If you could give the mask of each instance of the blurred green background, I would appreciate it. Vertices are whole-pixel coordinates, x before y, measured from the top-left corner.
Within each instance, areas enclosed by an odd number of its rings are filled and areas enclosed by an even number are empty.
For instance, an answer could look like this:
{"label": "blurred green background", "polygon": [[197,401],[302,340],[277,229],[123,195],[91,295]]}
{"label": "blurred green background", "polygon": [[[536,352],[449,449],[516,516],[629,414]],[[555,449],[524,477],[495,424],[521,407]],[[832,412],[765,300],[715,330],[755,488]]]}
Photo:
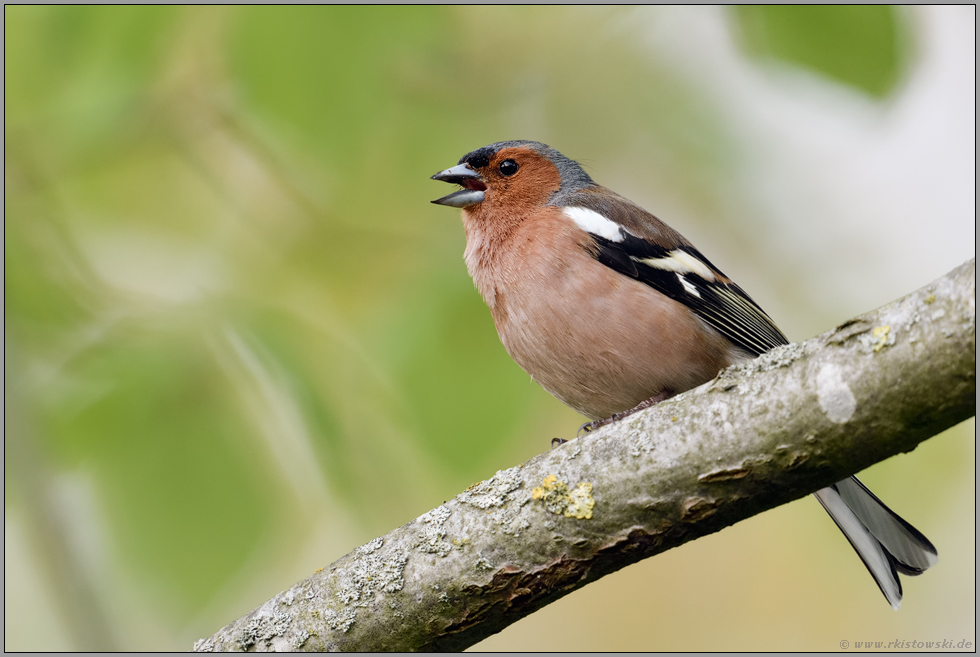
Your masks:
{"label": "blurred green background", "polygon": [[[794,340],[802,340],[925,284],[974,255],[974,7],[528,8],[416,7],[6,7],[5,11],[4,348],[5,386],[5,650],[182,650],[357,546],[431,509],[469,485],[547,449],[552,436],[570,437],[583,420],[533,384],[505,353],[461,259],[464,240],[457,212],[427,203],[448,190],[427,178],[476,147],[504,139],[540,139],[583,163],[593,177],[665,218],[751,293]],[[937,543],[942,558],[933,572],[905,583],[906,601],[895,614],[816,501],[804,499],[605,578],[478,645],[495,650],[835,650],[842,640],[975,640],[973,420],[865,473],[865,482]]]}

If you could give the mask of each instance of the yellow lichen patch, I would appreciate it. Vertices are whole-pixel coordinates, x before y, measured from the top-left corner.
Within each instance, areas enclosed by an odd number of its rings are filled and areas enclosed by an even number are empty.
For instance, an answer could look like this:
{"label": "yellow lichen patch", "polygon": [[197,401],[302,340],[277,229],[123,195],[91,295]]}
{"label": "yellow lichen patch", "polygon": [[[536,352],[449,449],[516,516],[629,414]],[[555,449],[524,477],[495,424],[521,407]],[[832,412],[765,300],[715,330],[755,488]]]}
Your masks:
{"label": "yellow lichen patch", "polygon": [[930,304],[934,303],[936,298],[935,295],[930,293],[924,300],[925,304]]}
{"label": "yellow lichen patch", "polygon": [[[543,481],[543,485],[532,490],[532,499],[540,499],[544,498],[547,492],[553,489],[557,480],[557,476],[552,474],[545,477]],[[561,485],[564,485],[561,481]]]}
{"label": "yellow lichen patch", "polygon": [[322,572],[325,569],[322,567],[318,568],[314,571],[315,574],[318,573]]}
{"label": "yellow lichen patch", "polygon": [[875,353],[879,351],[888,344],[888,337],[890,330],[890,326],[886,325],[883,326],[875,327],[872,332],[874,344],[873,349]]}
{"label": "yellow lichen patch", "polygon": [[532,490],[532,499],[543,501],[547,510],[558,515],[563,515],[568,518],[591,519],[595,502],[591,494],[593,489],[592,483],[582,482],[570,491],[566,483],[559,480],[556,475],[549,475],[544,478],[541,486]]}
{"label": "yellow lichen patch", "polygon": [[569,503],[568,507],[564,512],[565,517],[583,519],[591,519],[593,509],[595,502],[591,494],[593,489],[592,484],[587,482],[580,482],[569,494]]}

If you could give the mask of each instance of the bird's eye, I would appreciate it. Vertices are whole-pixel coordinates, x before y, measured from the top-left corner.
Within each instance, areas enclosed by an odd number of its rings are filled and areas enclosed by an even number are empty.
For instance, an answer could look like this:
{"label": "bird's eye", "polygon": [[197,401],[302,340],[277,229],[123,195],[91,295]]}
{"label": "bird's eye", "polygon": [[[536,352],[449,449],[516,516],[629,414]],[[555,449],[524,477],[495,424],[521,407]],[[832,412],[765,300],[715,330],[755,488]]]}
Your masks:
{"label": "bird's eye", "polygon": [[499,169],[502,174],[506,176],[511,176],[515,174],[518,170],[519,166],[516,161],[511,159],[507,159],[500,163]]}

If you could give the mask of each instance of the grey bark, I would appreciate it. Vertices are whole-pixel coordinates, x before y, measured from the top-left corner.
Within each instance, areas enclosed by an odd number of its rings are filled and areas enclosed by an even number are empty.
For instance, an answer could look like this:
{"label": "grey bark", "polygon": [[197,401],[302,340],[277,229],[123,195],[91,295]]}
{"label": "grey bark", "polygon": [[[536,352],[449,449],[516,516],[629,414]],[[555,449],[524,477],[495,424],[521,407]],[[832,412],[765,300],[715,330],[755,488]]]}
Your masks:
{"label": "grey bark", "polygon": [[195,645],[195,650],[462,650],[579,587],[621,568],[810,493],[898,453],[911,451],[922,441],[976,414],[975,258],[922,289],[805,342],[780,347],[749,364],[725,370],[707,384],[497,474],[411,522],[355,550]]}

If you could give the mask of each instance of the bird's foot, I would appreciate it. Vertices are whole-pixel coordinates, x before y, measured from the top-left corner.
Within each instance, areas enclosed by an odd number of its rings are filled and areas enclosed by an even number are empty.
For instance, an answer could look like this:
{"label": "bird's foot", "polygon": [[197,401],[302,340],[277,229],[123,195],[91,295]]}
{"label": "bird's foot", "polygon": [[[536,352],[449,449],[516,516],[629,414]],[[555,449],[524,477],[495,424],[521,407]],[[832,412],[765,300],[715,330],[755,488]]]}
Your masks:
{"label": "bird's foot", "polygon": [[556,437],[552,439],[551,444],[551,448],[553,449],[557,446],[559,446],[568,442],[570,441]]}
{"label": "bird's foot", "polygon": [[583,433],[590,433],[606,425],[616,422],[637,412],[655,405],[675,395],[674,391],[664,390],[650,398],[641,402],[634,407],[628,410],[614,414],[608,418],[601,420],[596,420],[582,425],[577,432],[577,437]]}

